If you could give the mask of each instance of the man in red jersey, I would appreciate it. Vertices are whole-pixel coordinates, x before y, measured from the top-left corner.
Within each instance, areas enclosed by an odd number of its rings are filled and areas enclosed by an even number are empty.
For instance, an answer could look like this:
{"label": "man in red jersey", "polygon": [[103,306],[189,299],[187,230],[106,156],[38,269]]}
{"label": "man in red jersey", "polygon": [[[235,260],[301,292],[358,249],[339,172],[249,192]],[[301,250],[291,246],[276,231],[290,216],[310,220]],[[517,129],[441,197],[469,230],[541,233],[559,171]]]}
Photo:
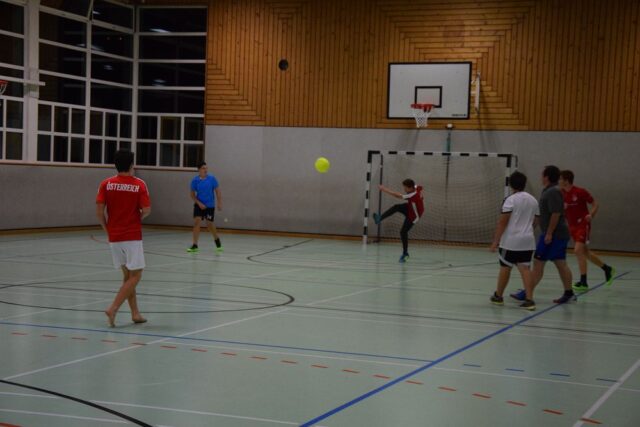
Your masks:
{"label": "man in red jersey", "polygon": [[130,151],[120,150],[115,153],[115,164],[118,174],[103,181],[100,185],[96,199],[96,214],[100,224],[107,234],[115,268],[123,271],[123,283],[112,303],[105,312],[109,326],[114,327],[116,314],[121,305],[127,300],[131,310],[132,319],[134,323],[145,323],[146,319],[141,314],[138,308],[135,288],[140,280],[145,264],[142,240],[141,220],[150,214],[151,208],[150,198],[145,182],[133,175],[133,167],[134,155]]}
{"label": "man in red jersey", "polygon": [[599,205],[587,190],[573,185],[574,179],[573,171],[565,170],[560,173],[559,185],[563,193],[565,208],[565,214],[569,227],[571,236],[575,243],[574,251],[577,257],[580,273],[580,281],[573,285],[573,289],[582,292],[588,290],[587,275],[587,259],[601,268],[604,272],[607,286],[611,285],[615,274],[615,269],[602,262],[600,258],[589,249],[589,237],[592,221],[598,211]]}
{"label": "man in red jersey", "polygon": [[424,203],[422,195],[422,187],[416,185],[412,179],[406,179],[402,182],[405,194],[391,190],[382,185],[378,186],[381,191],[399,199],[403,199],[407,203],[397,204],[390,208],[381,215],[374,213],[373,216],[375,223],[378,224],[386,218],[398,212],[404,215],[405,219],[402,227],[400,233],[403,248],[403,252],[399,260],[400,263],[404,263],[409,258],[408,249],[408,231],[418,222],[424,211]]}

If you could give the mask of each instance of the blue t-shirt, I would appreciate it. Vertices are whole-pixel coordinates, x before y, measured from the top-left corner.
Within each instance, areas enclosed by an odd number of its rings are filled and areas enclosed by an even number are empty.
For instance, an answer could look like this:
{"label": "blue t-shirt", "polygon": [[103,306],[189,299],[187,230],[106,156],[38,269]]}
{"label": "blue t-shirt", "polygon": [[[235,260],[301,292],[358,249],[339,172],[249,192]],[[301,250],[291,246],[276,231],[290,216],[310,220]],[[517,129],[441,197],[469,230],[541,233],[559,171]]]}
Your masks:
{"label": "blue t-shirt", "polygon": [[208,208],[215,208],[215,195],[214,190],[219,186],[217,179],[213,175],[209,174],[202,180],[199,175],[194,177],[191,183],[191,191],[194,191],[196,194],[196,198]]}

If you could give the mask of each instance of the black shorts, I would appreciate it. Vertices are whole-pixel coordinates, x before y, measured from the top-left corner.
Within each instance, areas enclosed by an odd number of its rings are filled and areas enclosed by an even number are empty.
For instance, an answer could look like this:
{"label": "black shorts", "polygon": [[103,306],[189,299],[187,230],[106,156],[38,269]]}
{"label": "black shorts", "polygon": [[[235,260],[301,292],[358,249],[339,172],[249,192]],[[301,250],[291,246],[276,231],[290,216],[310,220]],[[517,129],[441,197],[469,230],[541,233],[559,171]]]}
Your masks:
{"label": "black shorts", "polygon": [[500,265],[504,267],[513,267],[519,264],[529,265],[531,261],[534,252],[533,250],[521,251],[515,251],[499,248],[498,252]]}
{"label": "black shorts", "polygon": [[215,208],[208,208],[208,207],[203,210],[196,204],[194,204],[193,216],[194,218],[199,217],[204,220],[206,220],[210,222],[214,222],[215,212]]}

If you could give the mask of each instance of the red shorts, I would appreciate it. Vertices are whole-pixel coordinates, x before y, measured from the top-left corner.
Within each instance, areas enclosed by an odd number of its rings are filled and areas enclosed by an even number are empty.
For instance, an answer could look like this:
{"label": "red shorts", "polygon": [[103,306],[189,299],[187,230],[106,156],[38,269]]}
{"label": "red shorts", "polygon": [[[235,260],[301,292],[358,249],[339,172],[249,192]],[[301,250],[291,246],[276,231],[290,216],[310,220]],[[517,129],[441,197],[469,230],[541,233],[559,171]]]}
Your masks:
{"label": "red shorts", "polygon": [[576,226],[570,227],[570,233],[573,240],[577,243],[581,243],[588,244],[590,236],[590,223],[585,222]]}

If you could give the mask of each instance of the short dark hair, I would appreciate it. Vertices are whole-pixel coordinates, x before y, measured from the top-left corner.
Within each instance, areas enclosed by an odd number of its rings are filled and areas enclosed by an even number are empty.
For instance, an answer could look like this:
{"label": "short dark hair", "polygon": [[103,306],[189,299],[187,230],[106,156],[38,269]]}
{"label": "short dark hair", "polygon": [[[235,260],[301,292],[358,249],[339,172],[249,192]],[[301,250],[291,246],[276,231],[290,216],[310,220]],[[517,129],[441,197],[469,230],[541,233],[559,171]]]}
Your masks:
{"label": "short dark hair", "polygon": [[553,184],[557,184],[559,180],[560,174],[560,170],[557,166],[551,165],[549,165],[544,168],[543,173],[543,177],[545,177]]}
{"label": "short dark hair", "polygon": [[564,170],[560,172],[560,177],[571,184],[573,184],[574,180],[574,173],[570,170]]}
{"label": "short dark hair", "polygon": [[116,168],[118,172],[128,172],[131,168],[134,162],[134,155],[131,151],[125,150],[118,150],[115,154],[114,159],[114,163]]}
{"label": "short dark hair", "polygon": [[511,188],[517,191],[523,191],[525,188],[527,182],[527,178],[526,175],[518,171],[515,171],[510,175],[509,180],[509,184]]}
{"label": "short dark hair", "polygon": [[205,163],[207,162],[202,161],[197,164],[197,168],[198,170],[207,164]]}
{"label": "short dark hair", "polygon": [[415,187],[415,182],[411,179],[407,178],[402,182],[403,186],[410,187],[412,188]]}

